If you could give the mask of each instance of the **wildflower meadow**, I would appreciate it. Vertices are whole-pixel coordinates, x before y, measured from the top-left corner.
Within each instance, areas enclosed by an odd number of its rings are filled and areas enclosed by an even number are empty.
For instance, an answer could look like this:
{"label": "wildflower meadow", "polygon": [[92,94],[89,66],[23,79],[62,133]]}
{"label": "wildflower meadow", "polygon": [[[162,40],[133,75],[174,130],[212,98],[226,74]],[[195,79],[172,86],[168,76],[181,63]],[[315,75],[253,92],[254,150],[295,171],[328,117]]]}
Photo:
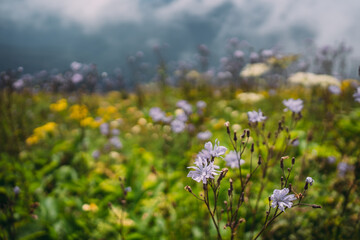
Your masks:
{"label": "wildflower meadow", "polygon": [[316,47],[312,55],[307,53],[287,53],[275,48],[257,50],[244,44],[237,38],[230,38],[226,43],[226,54],[213,66],[210,61],[212,50],[202,43],[195,49],[193,62],[177,62],[167,57],[165,45],[158,45],[153,48],[154,62],[147,62],[145,54],[139,50],[126,58],[129,75],[125,75],[119,68],[111,72],[101,72],[96,65],[74,61],[63,71],[47,71],[28,73],[23,67],[1,71],[0,79],[0,239],[265,239],[360,239],[360,86],[358,69],[349,65],[350,48],[343,43],[326,48]]}

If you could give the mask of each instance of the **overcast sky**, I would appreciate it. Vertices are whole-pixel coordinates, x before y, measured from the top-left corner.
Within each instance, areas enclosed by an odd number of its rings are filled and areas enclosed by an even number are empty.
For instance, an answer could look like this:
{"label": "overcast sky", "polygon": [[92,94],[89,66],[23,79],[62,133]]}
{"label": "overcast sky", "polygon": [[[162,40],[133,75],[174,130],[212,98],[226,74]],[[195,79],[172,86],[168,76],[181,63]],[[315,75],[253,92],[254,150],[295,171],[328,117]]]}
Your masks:
{"label": "overcast sky", "polygon": [[168,55],[174,60],[187,57],[194,53],[198,44],[204,43],[208,45],[214,56],[220,55],[228,38],[234,36],[249,42],[258,49],[272,47],[277,44],[289,51],[300,51],[302,43],[307,39],[312,39],[319,45],[331,45],[344,41],[354,49],[353,55],[360,56],[360,32],[358,24],[360,19],[360,0],[303,0],[299,1],[285,0],[1,0],[0,5],[0,47],[0,69],[13,68],[21,65],[30,70],[50,69],[55,67],[64,68],[73,60],[98,63],[100,67],[111,69],[123,64],[126,56],[140,50],[151,55],[151,45],[165,42],[169,44]]}

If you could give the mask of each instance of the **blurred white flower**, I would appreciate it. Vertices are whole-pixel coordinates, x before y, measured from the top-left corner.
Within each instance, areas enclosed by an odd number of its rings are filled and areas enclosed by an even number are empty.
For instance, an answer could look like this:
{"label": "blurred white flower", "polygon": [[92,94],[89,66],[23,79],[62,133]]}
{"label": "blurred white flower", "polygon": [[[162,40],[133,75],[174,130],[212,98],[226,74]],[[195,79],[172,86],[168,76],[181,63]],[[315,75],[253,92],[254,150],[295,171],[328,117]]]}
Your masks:
{"label": "blurred white flower", "polygon": [[317,74],[306,72],[298,72],[288,77],[288,81],[293,84],[300,84],[306,87],[320,86],[325,88],[332,85],[336,86],[340,86],[340,82],[335,77],[328,75],[321,74]]}
{"label": "blurred white flower", "polygon": [[243,70],[241,71],[240,76],[245,78],[250,77],[258,77],[264,74],[270,70],[270,67],[267,65],[263,63],[252,63],[254,64],[249,64],[245,66]]}

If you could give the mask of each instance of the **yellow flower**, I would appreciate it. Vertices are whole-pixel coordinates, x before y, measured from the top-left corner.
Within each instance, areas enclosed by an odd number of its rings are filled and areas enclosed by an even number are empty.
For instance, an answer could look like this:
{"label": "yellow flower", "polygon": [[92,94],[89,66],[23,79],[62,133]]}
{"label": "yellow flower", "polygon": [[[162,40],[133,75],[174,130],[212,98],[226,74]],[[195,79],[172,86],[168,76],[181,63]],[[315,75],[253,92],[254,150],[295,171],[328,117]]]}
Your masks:
{"label": "yellow flower", "polygon": [[90,211],[94,212],[98,211],[98,207],[95,203],[92,203],[88,204],[83,204],[82,208],[84,212],[85,211]]}
{"label": "yellow flower", "polygon": [[40,139],[46,138],[45,137],[47,133],[54,133],[56,129],[57,125],[55,122],[49,122],[44,125],[41,126],[34,129],[33,133],[35,133],[32,135],[35,135]]}
{"label": "yellow flower", "polygon": [[76,120],[81,120],[87,117],[89,111],[85,105],[76,105],[78,104],[74,105],[70,108],[70,118]]}
{"label": "yellow flower", "polygon": [[267,65],[263,63],[253,63],[255,64],[250,64],[246,65],[242,71],[241,70],[240,76],[243,77],[258,77],[264,74],[270,70],[270,67]]}
{"label": "yellow flower", "polygon": [[56,130],[57,124],[54,122],[49,122],[47,123],[34,129],[32,135],[26,139],[26,144],[28,145],[32,145],[38,143],[40,140],[45,138],[48,133],[54,133]]}
{"label": "yellow flower", "polygon": [[80,125],[83,127],[89,127],[96,128],[100,126],[101,122],[99,121],[94,120],[94,118],[92,117],[88,117],[84,118],[84,119],[80,121]]}
{"label": "yellow flower", "polygon": [[68,105],[67,100],[63,98],[63,99],[58,100],[56,103],[50,104],[50,110],[55,112],[59,112],[64,110],[66,109]]}
{"label": "yellow flower", "polygon": [[113,106],[109,106],[105,107],[102,107],[98,108],[97,113],[98,115],[104,119],[104,121],[108,121],[112,119],[115,119],[119,117],[119,114],[117,108]]}
{"label": "yellow flower", "polygon": [[40,140],[38,136],[34,135],[32,135],[26,139],[26,144],[29,145],[33,145],[39,142],[39,140]]}

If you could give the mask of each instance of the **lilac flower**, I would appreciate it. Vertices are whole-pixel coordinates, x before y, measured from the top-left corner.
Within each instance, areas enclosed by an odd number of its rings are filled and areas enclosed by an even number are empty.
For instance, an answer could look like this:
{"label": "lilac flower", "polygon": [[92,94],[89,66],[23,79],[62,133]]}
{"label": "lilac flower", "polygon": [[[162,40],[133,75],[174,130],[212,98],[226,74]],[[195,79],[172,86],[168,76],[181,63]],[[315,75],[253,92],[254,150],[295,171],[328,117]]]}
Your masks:
{"label": "lilac flower", "polygon": [[13,87],[17,90],[19,90],[24,86],[24,82],[23,79],[20,79],[18,80],[13,83]]}
{"label": "lilac flower", "polygon": [[183,132],[185,128],[185,124],[184,122],[177,119],[173,120],[171,123],[171,127],[173,132],[178,133]]}
{"label": "lilac flower", "polygon": [[78,62],[74,61],[75,62],[72,62],[70,66],[73,71],[77,71],[80,70],[81,66],[82,68],[82,64]]}
{"label": "lilac flower", "polygon": [[261,54],[262,56],[266,58],[270,57],[274,55],[274,51],[270,49],[266,49],[262,51]]}
{"label": "lilac flower", "polygon": [[240,165],[244,164],[245,162],[242,158],[241,160],[239,154],[237,155],[239,156],[237,156],[235,151],[230,151],[229,154],[226,155],[224,160],[226,161],[226,165],[232,168],[239,168],[238,158],[239,160],[240,158]]}
{"label": "lilac flower", "polygon": [[195,169],[194,171],[190,171],[187,176],[187,177],[191,177],[194,180],[198,182],[202,181],[204,185],[205,184],[206,184],[208,178],[214,179],[214,175],[218,175],[219,170],[218,172],[216,169],[219,169],[219,166],[214,165],[214,163],[212,162],[208,163],[207,160],[200,157],[198,157],[195,161],[195,166],[187,167],[190,168]]}
{"label": "lilac flower", "polygon": [[162,119],[163,122],[168,124],[172,121],[173,117],[171,116],[164,116]]}
{"label": "lilac flower", "polygon": [[207,105],[206,102],[205,102],[201,100],[196,103],[197,108],[202,109],[206,108]]}
{"label": "lilac flower", "polygon": [[331,164],[332,164],[336,162],[336,158],[333,156],[329,156],[327,159],[328,163]]}
{"label": "lilac flower", "polygon": [[122,144],[118,137],[115,136],[111,138],[110,139],[109,141],[111,145],[118,149],[121,149],[122,148]]}
{"label": "lilac flower", "polygon": [[14,194],[17,195],[20,193],[21,189],[17,186],[16,185],[13,189]]}
{"label": "lilac flower", "polygon": [[240,50],[236,50],[233,55],[234,55],[235,58],[243,58],[244,57],[244,53]]}
{"label": "lilac flower", "polygon": [[258,112],[254,111],[250,111],[246,114],[248,114],[248,118],[250,122],[261,122],[265,120],[266,118],[263,114],[259,108],[259,111]]}
{"label": "lilac flower", "polygon": [[285,111],[289,110],[295,113],[300,113],[303,107],[303,101],[301,99],[297,99],[295,100],[291,98],[287,100],[282,101],[284,102],[282,103],[287,107],[283,110]]}
{"label": "lilac flower", "polygon": [[339,95],[341,92],[341,90],[338,86],[334,85],[330,85],[328,88],[329,92],[330,92],[335,95]]}
{"label": "lilac flower", "polygon": [[176,117],[176,119],[182,121],[182,122],[186,122],[188,119],[187,115],[184,113],[180,113],[182,114],[178,114]]}
{"label": "lilac flower", "polygon": [[345,176],[348,172],[353,170],[353,166],[350,165],[344,162],[340,162],[337,167],[338,171],[338,175],[341,177],[345,177]]}
{"label": "lilac flower", "polygon": [[113,136],[118,136],[120,133],[121,132],[117,129],[113,129],[112,128],[111,133]]}
{"label": "lilac flower", "polygon": [[251,62],[257,61],[259,58],[259,57],[258,53],[254,52],[253,51],[250,55],[250,58]]}
{"label": "lilac flower", "polygon": [[219,146],[219,142],[216,138],[214,146],[213,145],[210,141],[206,143],[205,144],[204,148],[198,155],[198,156],[202,156],[206,159],[212,159],[210,158],[220,157],[225,154],[225,153],[227,150],[227,148],[223,146]]}
{"label": "lilac flower", "polygon": [[355,101],[360,102],[360,87],[358,87],[357,90],[353,95],[353,96],[355,99]]}
{"label": "lilac flower", "polygon": [[176,106],[184,110],[187,115],[188,113],[188,115],[192,113],[192,106],[185,100],[181,100],[177,102]]}
{"label": "lilac flower", "polygon": [[305,181],[306,183],[310,184],[311,187],[312,185],[314,182],[314,181],[311,177],[307,177]]}
{"label": "lilac flower", "polygon": [[100,151],[99,150],[95,150],[92,152],[92,156],[94,159],[98,159],[100,156]]}
{"label": "lilac flower", "polygon": [[83,76],[81,74],[77,73],[75,73],[72,77],[71,79],[74,84],[80,83],[83,79]]}
{"label": "lilac flower", "polygon": [[211,138],[212,134],[210,131],[206,131],[204,132],[200,132],[197,134],[197,138],[200,140],[204,140],[203,141],[207,140]]}
{"label": "lilac flower", "polygon": [[290,208],[291,208],[293,204],[292,200],[293,201],[297,199],[294,194],[288,195],[287,194],[289,193],[289,189],[287,188],[285,188],[281,190],[275,189],[273,192],[273,193],[270,198],[272,200],[271,207],[275,208],[278,207],[281,211],[285,212],[285,207]]}
{"label": "lilac flower", "polygon": [[153,121],[156,122],[162,121],[165,117],[165,113],[158,107],[154,107],[149,110],[149,114]]}
{"label": "lilac flower", "polygon": [[109,133],[109,125],[108,123],[104,123],[100,125],[100,131],[102,135],[108,135]]}

